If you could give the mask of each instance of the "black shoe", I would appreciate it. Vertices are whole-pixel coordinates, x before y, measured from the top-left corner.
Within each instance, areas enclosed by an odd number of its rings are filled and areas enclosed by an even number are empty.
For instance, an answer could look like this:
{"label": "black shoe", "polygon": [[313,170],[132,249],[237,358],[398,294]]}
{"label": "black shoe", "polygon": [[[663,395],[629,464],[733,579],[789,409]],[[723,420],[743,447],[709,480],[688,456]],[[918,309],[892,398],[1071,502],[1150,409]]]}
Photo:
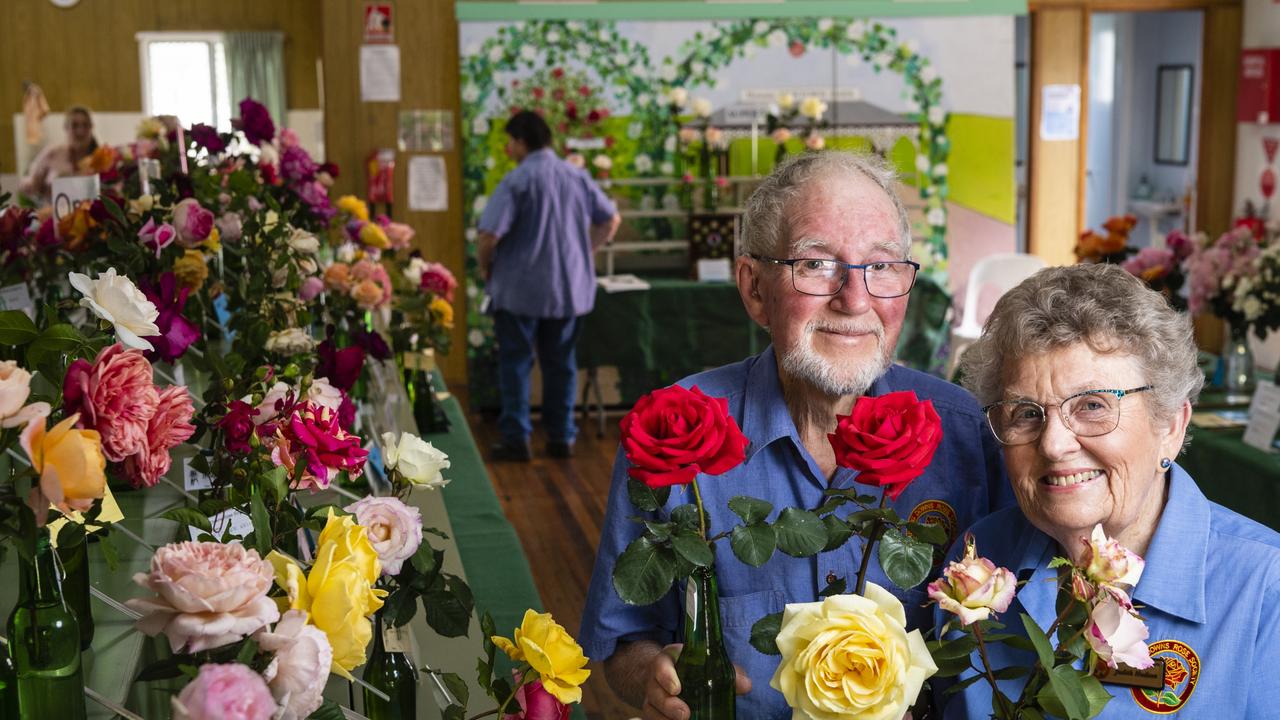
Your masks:
{"label": "black shoe", "polygon": [[546,452],[549,457],[556,458],[571,458],[574,454],[574,446],[572,442],[548,441],[546,448]]}
{"label": "black shoe", "polygon": [[490,446],[492,460],[500,461],[529,462],[532,458],[531,448],[527,442],[521,443],[516,443],[500,442]]}

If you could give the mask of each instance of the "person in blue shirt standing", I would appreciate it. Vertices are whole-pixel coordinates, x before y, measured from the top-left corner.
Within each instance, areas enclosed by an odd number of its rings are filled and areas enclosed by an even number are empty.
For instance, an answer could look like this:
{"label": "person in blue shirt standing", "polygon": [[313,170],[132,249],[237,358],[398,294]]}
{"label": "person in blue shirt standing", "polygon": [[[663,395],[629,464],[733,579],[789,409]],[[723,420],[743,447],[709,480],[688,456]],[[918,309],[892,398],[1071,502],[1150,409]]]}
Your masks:
{"label": "person in blue shirt standing", "polygon": [[[944,526],[950,534],[1013,500],[999,460],[998,448],[973,397],[956,385],[891,363],[918,265],[907,259],[910,228],[905,208],[893,192],[894,174],[874,156],[832,152],[800,155],[779,168],[753,193],[746,206],[742,253],[736,261],[737,284],[749,316],[771,333],[771,346],[755,357],[679,381],[726,400],[729,410],[750,442],[743,465],[700,484],[712,535],[736,521],[726,505],[735,494],[753,496],[772,503],[775,513],[788,506],[812,509],[822,504],[825,489],[854,487],[856,472],[838,467],[826,436],[859,396],[911,390],[933,402],[942,420],[944,437],[929,468],[891,504],[901,516]],[[579,638],[589,658],[605,661],[606,677],[623,698],[641,708],[646,719],[689,717],[674,670],[682,614],[678,587],[653,606],[627,606],[617,596],[610,581],[618,554],[641,532],[626,492],[628,462],[619,451]],[[739,672],[737,716],[757,720],[791,717],[782,695],[768,686],[779,659],[759,653],[748,642],[752,623],[792,602],[809,602],[838,577],[852,582],[862,558],[862,545],[856,541],[815,557],[794,558],[778,552],[761,568],[752,568],[738,561],[725,541],[717,544],[716,566],[726,647]],[[930,623],[923,586],[898,593],[909,614],[909,627]],[[887,588],[893,588],[873,558],[869,579]],[[689,500],[677,490],[661,513]]]}
{"label": "person in blue shirt standing", "polygon": [[[1019,613],[1028,613],[1041,628],[1049,628],[1057,614],[1057,571],[1048,568],[1053,556],[1067,556],[1079,563],[1091,557],[1086,541],[1099,522],[1108,536],[1145,559],[1145,567],[1129,593],[1149,632],[1146,642],[1150,657],[1164,663],[1163,688],[1142,688],[1102,680],[1111,697],[1098,717],[1108,720],[1176,714],[1196,718],[1267,718],[1280,716],[1280,687],[1272,674],[1280,662],[1280,534],[1208,500],[1191,477],[1173,461],[1184,446],[1193,403],[1203,385],[1190,320],[1132,275],[1113,265],[1080,265],[1042,270],[1001,297],[981,337],[963,356],[966,380],[981,402],[1000,443],[1018,505],[990,515],[972,528],[978,554],[1025,580],[1001,620],[1009,632],[1022,632]],[[974,674],[968,671],[959,678],[932,682],[945,719],[988,718],[993,704],[989,684],[977,681],[955,694],[943,694],[947,687]],[[1035,654],[988,643],[987,653],[992,669],[1035,663]],[[1017,699],[1026,677],[999,681],[1004,695]],[[950,619],[938,610],[938,626]]]}
{"label": "person in blue shirt standing", "polygon": [[502,439],[491,451],[495,460],[530,460],[529,379],[536,351],[543,379],[543,417],[548,439],[547,452],[552,457],[570,457],[577,430],[573,418],[577,374],[575,348],[582,316],[592,311],[596,290],[593,251],[613,238],[621,221],[615,206],[586,171],[571,165],[554,154],[551,130],[539,114],[523,110],[507,120],[507,153],[519,165],[503,178],[488,201],[479,220],[477,256],[491,302],[497,346],[501,403],[499,426]]}

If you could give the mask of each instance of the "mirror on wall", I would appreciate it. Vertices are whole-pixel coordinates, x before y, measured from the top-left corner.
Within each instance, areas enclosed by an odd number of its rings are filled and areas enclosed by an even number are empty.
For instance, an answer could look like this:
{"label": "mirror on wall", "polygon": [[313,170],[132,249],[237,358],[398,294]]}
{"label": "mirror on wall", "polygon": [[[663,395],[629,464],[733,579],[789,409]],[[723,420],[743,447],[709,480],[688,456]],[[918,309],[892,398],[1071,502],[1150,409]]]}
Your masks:
{"label": "mirror on wall", "polygon": [[1193,93],[1193,67],[1189,65],[1160,65],[1157,69],[1156,119],[1154,163],[1187,166],[1189,159],[1192,97]]}

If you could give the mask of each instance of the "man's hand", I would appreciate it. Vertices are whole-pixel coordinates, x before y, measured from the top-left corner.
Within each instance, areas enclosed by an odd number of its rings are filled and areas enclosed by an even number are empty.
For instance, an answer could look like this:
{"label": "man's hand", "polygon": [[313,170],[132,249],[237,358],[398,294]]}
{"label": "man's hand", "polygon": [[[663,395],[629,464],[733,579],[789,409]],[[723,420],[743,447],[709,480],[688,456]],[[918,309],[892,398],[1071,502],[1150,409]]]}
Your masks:
{"label": "man's hand", "polygon": [[[687,720],[690,716],[689,707],[678,697],[680,690],[680,682],[675,669],[675,660],[682,648],[682,644],[670,644],[654,655],[647,671],[642,711],[644,720]],[[742,670],[735,665],[736,677],[735,692],[739,695],[745,694],[751,690],[751,681]]]}
{"label": "man's hand", "polygon": [[498,239],[497,237],[490,233],[482,231],[478,231],[477,236],[477,260],[482,279],[487,283],[491,277],[492,265]]}

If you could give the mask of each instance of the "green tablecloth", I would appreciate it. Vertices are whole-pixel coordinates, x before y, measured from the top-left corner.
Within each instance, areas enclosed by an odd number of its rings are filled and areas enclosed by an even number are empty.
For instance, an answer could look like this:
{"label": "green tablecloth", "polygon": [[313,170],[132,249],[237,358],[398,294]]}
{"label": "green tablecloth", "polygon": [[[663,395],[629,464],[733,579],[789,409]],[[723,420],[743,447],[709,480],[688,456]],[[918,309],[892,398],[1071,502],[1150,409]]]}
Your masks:
{"label": "green tablecloth", "polygon": [[1209,499],[1275,529],[1280,531],[1280,453],[1264,452],[1241,442],[1242,430],[1212,430],[1192,426],[1192,439],[1187,451],[1178,461],[1194,477],[1198,485]]}
{"label": "green tablecloth", "polygon": [[[651,286],[649,290],[608,293],[598,288],[594,311],[586,317],[578,345],[577,356],[580,366],[588,369],[615,365],[619,371],[619,390],[624,403],[630,403],[647,392],[704,369],[736,362],[762,350],[769,342],[768,335],[747,316],[735,284],[705,283],[687,280],[645,278]],[[921,276],[913,290],[898,347],[898,360],[917,369],[936,370],[939,364],[938,354],[946,337],[950,295],[931,281]]]}

